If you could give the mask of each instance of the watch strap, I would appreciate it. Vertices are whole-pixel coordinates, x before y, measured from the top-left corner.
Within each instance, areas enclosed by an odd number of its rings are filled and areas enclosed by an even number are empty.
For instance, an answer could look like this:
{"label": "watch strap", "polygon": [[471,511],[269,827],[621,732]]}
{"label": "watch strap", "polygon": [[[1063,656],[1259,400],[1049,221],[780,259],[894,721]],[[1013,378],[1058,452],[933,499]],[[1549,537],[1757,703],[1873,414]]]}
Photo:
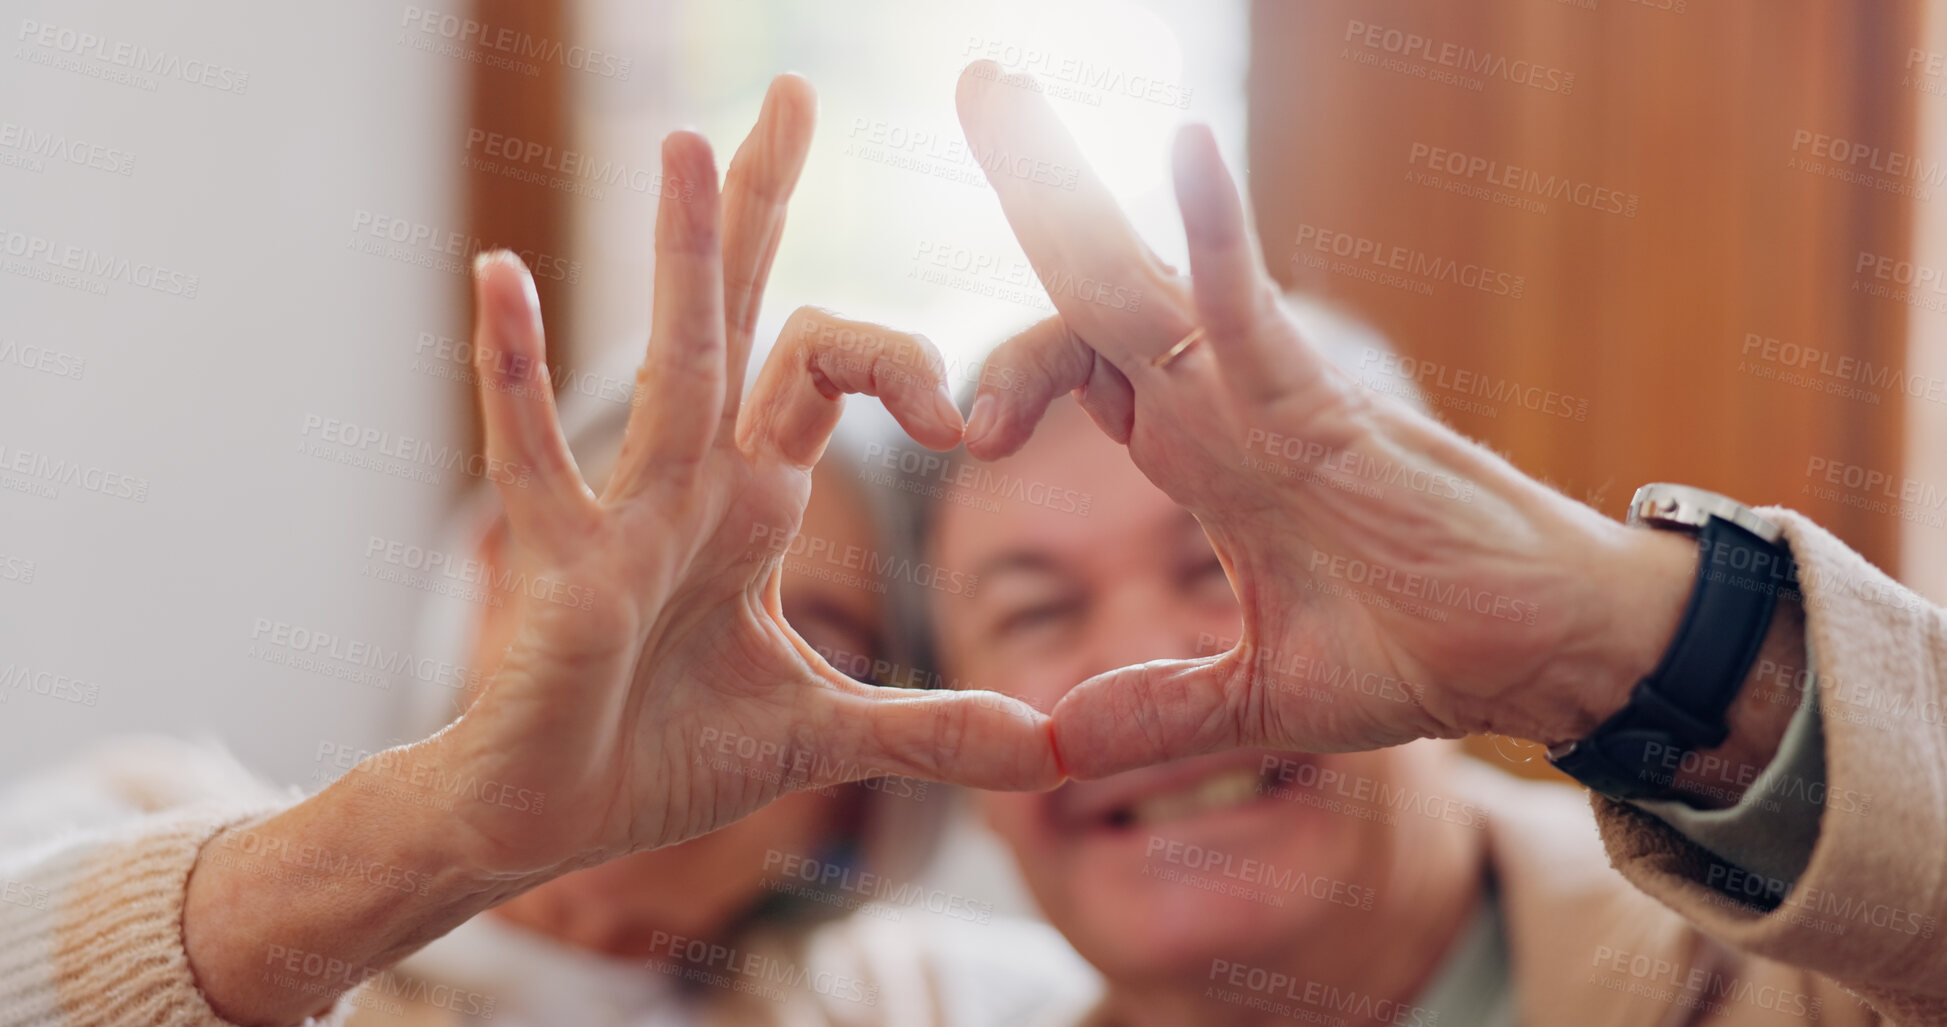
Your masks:
{"label": "watch strap", "polygon": [[1698,532],[1699,562],[1695,583],[1674,638],[1657,667],[1637,684],[1627,705],[1602,723],[1591,735],[1550,756],[1555,765],[1597,791],[1621,798],[1665,798],[1673,796],[1672,779],[1685,753],[1720,746],[1729,735],[1726,712],[1738,694],[1768,632],[1779,594],[1795,592],[1795,573],[1787,551],[1729,520],[1712,516]]}

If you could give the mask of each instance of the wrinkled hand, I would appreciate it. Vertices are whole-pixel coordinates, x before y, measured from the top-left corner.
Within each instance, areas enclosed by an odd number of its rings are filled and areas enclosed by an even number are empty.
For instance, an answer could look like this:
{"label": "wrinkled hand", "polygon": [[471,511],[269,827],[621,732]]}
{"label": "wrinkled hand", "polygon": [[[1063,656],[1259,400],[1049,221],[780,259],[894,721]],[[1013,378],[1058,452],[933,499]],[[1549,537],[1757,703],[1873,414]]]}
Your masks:
{"label": "wrinkled hand", "polygon": [[862,685],[829,667],[784,621],[779,606],[780,567],[810,492],[810,471],[836,424],[844,392],[876,394],[918,442],[939,449],[958,443],[962,425],[943,388],[943,362],[922,338],[841,322],[809,308],[794,316],[746,401],[739,401],[759,300],[810,139],[814,101],[804,80],[786,75],[774,84],[759,122],[731,164],[719,213],[716,171],[707,142],[693,133],[675,133],[663,145],[665,189],[657,222],[653,329],[618,463],[599,498],[584,484],[561,433],[547,382],[540,320],[531,278],[511,254],[487,258],[478,269],[476,353],[498,356],[479,365],[488,454],[496,466],[525,469],[525,483],[500,483],[514,539],[531,569],[521,624],[504,662],[480,698],[437,743],[442,766],[543,796],[539,815],[477,802],[462,813],[488,869],[501,874],[550,873],[703,834],[748,814],[786,791],[887,774],[913,775],[996,789],[1046,788],[1058,780],[1046,720],[1027,706],[987,693],[917,693]]}
{"label": "wrinkled hand", "polygon": [[[1422,737],[1494,732],[1551,743],[1586,734],[1654,663],[1680,612],[1695,549],[1628,530],[1522,475],[1496,456],[1394,398],[1358,385],[1300,336],[1262,264],[1236,191],[1206,127],[1185,128],[1174,147],[1174,173],[1193,274],[1187,281],[1154,256],[1135,233],[1038,92],[983,62],[962,74],[957,103],[972,150],[1080,170],[1073,190],[1042,183],[1000,160],[986,163],[1006,215],[1059,313],[1002,346],[990,361],[1030,385],[1013,391],[984,389],[971,414],[966,443],[974,456],[993,460],[1021,447],[1051,399],[1070,390],[1152,481],[1197,515],[1224,562],[1245,614],[1238,647],[1222,655],[1124,668],[1078,685],[1053,711],[1058,747],[1069,770],[1083,777],[1237,745],[1330,751],[1383,747]],[[1342,683],[1328,702],[1318,700],[1320,679],[1407,683],[1373,690]],[[1615,572],[1632,561],[1661,560],[1669,571],[1652,579]],[[1162,368],[1154,361],[1201,326],[1203,337]]]}

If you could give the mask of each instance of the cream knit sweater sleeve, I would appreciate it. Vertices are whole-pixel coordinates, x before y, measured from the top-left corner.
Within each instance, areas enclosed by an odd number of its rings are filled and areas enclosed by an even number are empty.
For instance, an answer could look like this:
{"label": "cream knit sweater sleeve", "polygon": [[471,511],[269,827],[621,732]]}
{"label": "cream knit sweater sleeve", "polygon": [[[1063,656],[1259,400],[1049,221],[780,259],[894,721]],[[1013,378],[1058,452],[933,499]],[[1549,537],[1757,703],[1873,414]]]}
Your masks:
{"label": "cream knit sweater sleeve", "polygon": [[266,812],[289,799],[238,772],[224,769],[228,757],[212,748],[140,738],[0,794],[0,1027],[163,1025],[167,1027],[227,1027],[206,1002],[191,972],[184,946],[182,920],[187,882],[203,844],[223,826]]}
{"label": "cream knit sweater sleeve", "polygon": [[1804,516],[1774,507],[1764,513],[1782,522],[1800,569],[1809,652],[1814,656],[1825,742],[1826,779],[1811,798],[1819,812],[1818,836],[1804,870],[1794,881],[1756,880],[1630,804],[1596,798],[1598,821],[1612,861],[1632,882],[1713,936],[1744,951],[1823,974],[1866,996],[1877,1010],[1896,1023],[1947,1023],[1947,785],[1947,613],[1895,582]]}

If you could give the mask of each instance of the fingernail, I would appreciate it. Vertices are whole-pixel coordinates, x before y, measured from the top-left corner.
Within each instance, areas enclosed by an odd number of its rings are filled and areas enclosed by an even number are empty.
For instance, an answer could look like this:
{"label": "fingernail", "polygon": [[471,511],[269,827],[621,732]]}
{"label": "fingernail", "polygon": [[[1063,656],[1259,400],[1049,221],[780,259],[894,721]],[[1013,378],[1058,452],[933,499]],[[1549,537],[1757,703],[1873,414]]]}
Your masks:
{"label": "fingernail", "polygon": [[943,381],[933,394],[933,407],[931,416],[939,425],[943,431],[959,436],[962,431],[963,423],[959,411],[953,402],[946,385]]}
{"label": "fingernail", "polygon": [[477,280],[484,277],[486,268],[492,259],[493,250],[483,250],[476,253],[472,262],[472,269],[473,277]]}
{"label": "fingernail", "polygon": [[977,396],[971,409],[971,415],[968,421],[964,438],[965,443],[970,445],[984,438],[993,427],[998,417],[996,401],[991,393],[982,393]]}

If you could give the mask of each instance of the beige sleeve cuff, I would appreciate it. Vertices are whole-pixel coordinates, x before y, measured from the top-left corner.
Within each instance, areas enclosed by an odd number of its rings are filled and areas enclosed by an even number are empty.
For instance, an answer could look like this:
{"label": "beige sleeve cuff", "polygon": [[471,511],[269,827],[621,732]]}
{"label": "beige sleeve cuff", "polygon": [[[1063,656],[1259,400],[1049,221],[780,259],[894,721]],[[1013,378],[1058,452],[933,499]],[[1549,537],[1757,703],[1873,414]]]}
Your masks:
{"label": "beige sleeve cuff", "polygon": [[[230,1027],[207,1003],[188,964],[182,922],[188,880],[204,843],[223,827],[264,811],[202,805],[145,818],[128,828],[48,847],[24,862],[10,862],[5,871],[13,889],[38,901],[0,910],[0,1021],[59,1024],[74,1027],[153,1025],[160,1027]],[[347,1007],[341,1000],[328,1022],[340,1020]]]}
{"label": "beige sleeve cuff", "polygon": [[1947,914],[1947,793],[1947,749],[1940,728],[1947,668],[1947,622],[1939,610],[1889,578],[1807,518],[1789,510],[1769,508],[1762,512],[1783,524],[1800,570],[1809,654],[1815,657],[1818,709],[1825,736],[1826,776],[1817,801],[1820,830],[1802,875],[1774,884],[1715,855],[1647,813],[1626,803],[1595,797],[1597,820],[1612,863],[1633,883],[1715,937],[1746,952],[1821,973],[1868,997],[1888,1017],[1947,1023],[1947,949],[1937,938]]}

